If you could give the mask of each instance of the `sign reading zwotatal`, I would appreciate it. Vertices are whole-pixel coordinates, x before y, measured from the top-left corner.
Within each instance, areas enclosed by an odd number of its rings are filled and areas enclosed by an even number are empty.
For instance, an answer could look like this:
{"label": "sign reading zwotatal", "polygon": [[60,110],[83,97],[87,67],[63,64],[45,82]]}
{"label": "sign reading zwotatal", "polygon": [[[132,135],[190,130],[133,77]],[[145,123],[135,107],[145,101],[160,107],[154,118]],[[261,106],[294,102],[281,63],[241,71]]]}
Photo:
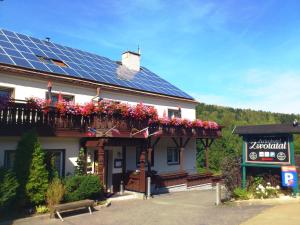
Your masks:
{"label": "sign reading zwotatal", "polygon": [[256,163],[279,164],[289,164],[290,162],[290,150],[289,141],[288,137],[282,136],[284,137],[272,137],[268,136],[262,137],[252,136],[254,137],[249,137],[246,142],[246,162],[249,163]]}

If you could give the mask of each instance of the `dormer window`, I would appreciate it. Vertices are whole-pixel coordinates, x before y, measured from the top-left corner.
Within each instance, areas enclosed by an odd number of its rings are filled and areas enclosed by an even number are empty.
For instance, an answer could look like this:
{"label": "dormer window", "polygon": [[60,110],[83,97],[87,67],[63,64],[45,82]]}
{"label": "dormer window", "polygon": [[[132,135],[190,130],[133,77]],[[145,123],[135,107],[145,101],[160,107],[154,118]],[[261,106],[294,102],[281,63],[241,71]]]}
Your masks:
{"label": "dormer window", "polygon": [[62,61],[61,60],[53,59],[42,56],[37,56],[38,59],[42,62],[48,64],[53,64],[60,67],[68,67],[67,64],[66,64]]}

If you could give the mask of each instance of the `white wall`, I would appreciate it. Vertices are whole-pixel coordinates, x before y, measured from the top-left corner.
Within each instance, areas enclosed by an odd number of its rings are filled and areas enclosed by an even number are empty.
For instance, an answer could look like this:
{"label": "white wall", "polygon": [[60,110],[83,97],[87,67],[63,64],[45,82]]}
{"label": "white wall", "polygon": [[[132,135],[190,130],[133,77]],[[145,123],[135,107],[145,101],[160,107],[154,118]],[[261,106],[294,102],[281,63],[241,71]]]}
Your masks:
{"label": "white wall", "polygon": [[[41,137],[39,138],[42,148],[45,149],[56,149],[58,150],[65,149],[65,174],[72,173],[74,172],[74,168],[76,165],[76,161],[79,151],[79,139],[77,138],[53,138],[55,137],[47,138]],[[18,142],[20,139],[20,137],[0,137],[0,166],[3,166],[4,162],[4,151],[7,150],[16,150]]]}
{"label": "white wall", "polygon": [[[149,105],[153,105],[158,110],[159,116],[162,117],[164,112],[168,113],[168,108],[173,109],[178,109],[178,107],[181,107],[182,113],[182,118],[186,118],[191,120],[195,119],[195,103],[188,102],[184,101],[174,100],[166,98],[161,98],[150,96],[141,95],[133,94],[127,94],[121,93],[117,91],[111,91],[101,90],[100,97],[125,102],[132,104],[136,104],[142,102]],[[30,97],[34,97],[45,98],[47,90],[47,85],[48,81],[43,79],[30,78],[26,77],[8,75],[0,72],[0,86],[2,86],[14,88],[15,92],[15,99],[24,100]],[[52,91],[58,93],[66,94],[75,96],[75,102],[79,103],[83,103],[90,102],[92,98],[96,95],[96,89],[88,87],[80,86],[76,84],[72,84],[53,82],[52,85]]]}

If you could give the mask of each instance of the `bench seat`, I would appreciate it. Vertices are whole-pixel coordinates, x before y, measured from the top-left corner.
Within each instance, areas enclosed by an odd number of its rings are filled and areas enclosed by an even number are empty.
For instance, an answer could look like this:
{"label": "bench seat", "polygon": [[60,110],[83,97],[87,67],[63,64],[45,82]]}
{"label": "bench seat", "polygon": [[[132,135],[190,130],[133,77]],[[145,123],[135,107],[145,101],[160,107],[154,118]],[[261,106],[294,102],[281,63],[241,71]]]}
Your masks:
{"label": "bench seat", "polygon": [[71,210],[73,210],[86,207],[87,208],[89,209],[90,214],[92,213],[91,208],[94,204],[94,201],[92,200],[90,200],[86,199],[88,200],[83,200],[67,203],[60,204],[56,205],[53,206],[53,213],[56,213],[58,217],[59,217],[62,222],[63,220],[60,213],[64,211]]}

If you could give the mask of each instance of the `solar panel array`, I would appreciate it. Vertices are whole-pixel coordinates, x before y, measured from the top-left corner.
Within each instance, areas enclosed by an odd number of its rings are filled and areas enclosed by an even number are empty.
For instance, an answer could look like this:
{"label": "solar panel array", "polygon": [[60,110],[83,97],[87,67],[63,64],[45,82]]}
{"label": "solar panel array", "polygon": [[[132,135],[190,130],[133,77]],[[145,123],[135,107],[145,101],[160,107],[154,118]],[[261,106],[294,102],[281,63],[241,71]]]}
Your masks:
{"label": "solar panel array", "polygon": [[[103,83],[134,89],[190,99],[194,99],[192,97],[150,71],[142,66],[141,71],[135,72],[131,71],[115,61],[109,59],[92,53],[64,46],[51,42],[35,38],[22,34],[0,29],[0,63],[36,70],[44,72],[49,72]],[[67,66],[59,66],[54,63],[53,60],[61,61]]]}

